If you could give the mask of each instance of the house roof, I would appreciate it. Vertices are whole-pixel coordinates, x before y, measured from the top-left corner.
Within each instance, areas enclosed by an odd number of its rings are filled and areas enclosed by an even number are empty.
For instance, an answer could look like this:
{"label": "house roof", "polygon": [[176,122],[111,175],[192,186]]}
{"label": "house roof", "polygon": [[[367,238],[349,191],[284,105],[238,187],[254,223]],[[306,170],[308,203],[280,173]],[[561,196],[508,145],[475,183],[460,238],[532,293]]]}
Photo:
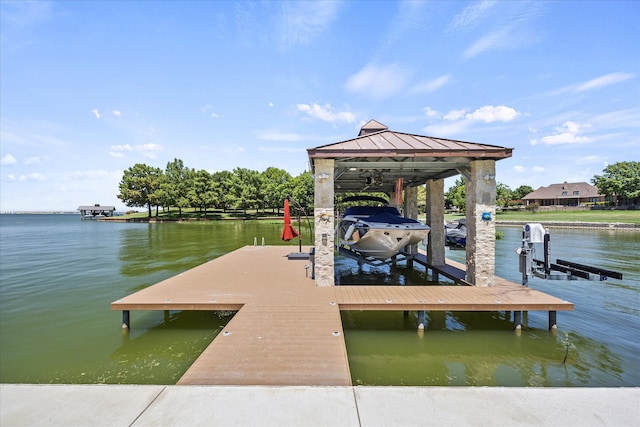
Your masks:
{"label": "house roof", "polygon": [[384,125],[372,119],[361,128],[359,137],[318,147],[307,149],[312,169],[315,170],[315,159],[331,158],[335,160],[335,192],[389,192],[394,189],[396,178],[403,178],[405,185],[420,185],[431,179],[441,179],[457,175],[468,169],[472,160],[498,160],[512,156],[512,148],[391,131]]}
{"label": "house roof", "polygon": [[86,206],[79,206],[77,210],[80,211],[114,211],[116,210],[115,206],[110,206],[92,205],[88,205]]}
{"label": "house roof", "polygon": [[560,184],[552,184],[548,186],[539,188],[523,197],[523,200],[536,200],[559,199],[594,197],[602,196],[599,192],[598,188],[585,182],[571,183],[564,182]]}

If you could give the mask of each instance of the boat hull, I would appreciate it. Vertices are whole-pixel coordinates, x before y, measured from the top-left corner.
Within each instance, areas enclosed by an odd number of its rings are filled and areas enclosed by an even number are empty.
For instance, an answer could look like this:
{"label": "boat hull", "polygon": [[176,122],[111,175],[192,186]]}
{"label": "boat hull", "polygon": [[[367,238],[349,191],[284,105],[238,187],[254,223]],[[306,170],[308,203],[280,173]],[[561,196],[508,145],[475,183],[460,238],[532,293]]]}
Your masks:
{"label": "boat hull", "polygon": [[383,260],[398,254],[405,246],[414,245],[425,240],[430,230],[428,226],[420,223],[396,224],[372,223],[356,219],[352,220],[346,219],[341,221],[338,228],[339,236],[339,243],[362,255]]}

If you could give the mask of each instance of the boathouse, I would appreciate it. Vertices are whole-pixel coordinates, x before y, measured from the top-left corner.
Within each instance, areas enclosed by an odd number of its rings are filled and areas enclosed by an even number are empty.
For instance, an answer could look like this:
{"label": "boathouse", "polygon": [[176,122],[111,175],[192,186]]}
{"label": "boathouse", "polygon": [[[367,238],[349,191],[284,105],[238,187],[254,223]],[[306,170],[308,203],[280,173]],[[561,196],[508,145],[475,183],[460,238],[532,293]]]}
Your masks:
{"label": "boathouse", "polygon": [[95,204],[91,206],[79,206],[77,210],[79,211],[82,219],[96,219],[102,217],[110,217],[114,215],[116,209],[115,206],[102,206],[99,204]]}
{"label": "boathouse", "polygon": [[426,259],[434,272],[445,266],[444,201],[444,179],[461,174],[465,178],[467,234],[466,257],[467,262],[465,281],[476,286],[493,286],[495,269],[495,221],[496,181],[495,162],[512,156],[512,148],[391,131],[388,127],[372,119],[362,127],[357,137],[307,150],[314,176],[315,198],[314,206],[315,240],[315,273],[316,286],[334,286],[334,197],[336,193],[351,192],[385,192],[394,200],[397,191],[403,191],[404,215],[417,220],[417,187],[426,184],[426,222],[431,228],[427,250]]}

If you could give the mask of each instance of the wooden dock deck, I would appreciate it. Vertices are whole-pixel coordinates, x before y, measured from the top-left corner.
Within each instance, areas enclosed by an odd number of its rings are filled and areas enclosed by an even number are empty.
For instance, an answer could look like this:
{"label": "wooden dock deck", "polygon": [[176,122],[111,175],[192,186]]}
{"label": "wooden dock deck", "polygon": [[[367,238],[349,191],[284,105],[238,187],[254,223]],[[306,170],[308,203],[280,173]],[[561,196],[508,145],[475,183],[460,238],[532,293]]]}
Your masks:
{"label": "wooden dock deck", "polygon": [[450,286],[356,286],[316,287],[306,268],[310,263],[306,260],[289,260],[287,255],[297,249],[290,246],[247,246],[111,303],[112,310],[239,310],[233,318],[181,378],[177,384],[249,385],[352,385],[339,310],[412,310],[445,311],[573,310],[573,304],[535,290],[498,278],[494,287]]}

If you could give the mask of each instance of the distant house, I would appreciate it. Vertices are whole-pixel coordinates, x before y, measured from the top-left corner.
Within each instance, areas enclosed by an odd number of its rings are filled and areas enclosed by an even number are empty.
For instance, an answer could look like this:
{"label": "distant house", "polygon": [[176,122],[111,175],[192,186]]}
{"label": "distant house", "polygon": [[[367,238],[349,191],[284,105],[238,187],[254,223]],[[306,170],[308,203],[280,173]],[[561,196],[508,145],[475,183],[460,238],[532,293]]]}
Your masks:
{"label": "distant house", "polygon": [[598,188],[585,182],[571,183],[565,182],[561,184],[552,184],[548,186],[539,188],[527,195],[522,199],[526,205],[553,206],[578,206],[589,203],[605,202],[605,196],[600,194]]}

